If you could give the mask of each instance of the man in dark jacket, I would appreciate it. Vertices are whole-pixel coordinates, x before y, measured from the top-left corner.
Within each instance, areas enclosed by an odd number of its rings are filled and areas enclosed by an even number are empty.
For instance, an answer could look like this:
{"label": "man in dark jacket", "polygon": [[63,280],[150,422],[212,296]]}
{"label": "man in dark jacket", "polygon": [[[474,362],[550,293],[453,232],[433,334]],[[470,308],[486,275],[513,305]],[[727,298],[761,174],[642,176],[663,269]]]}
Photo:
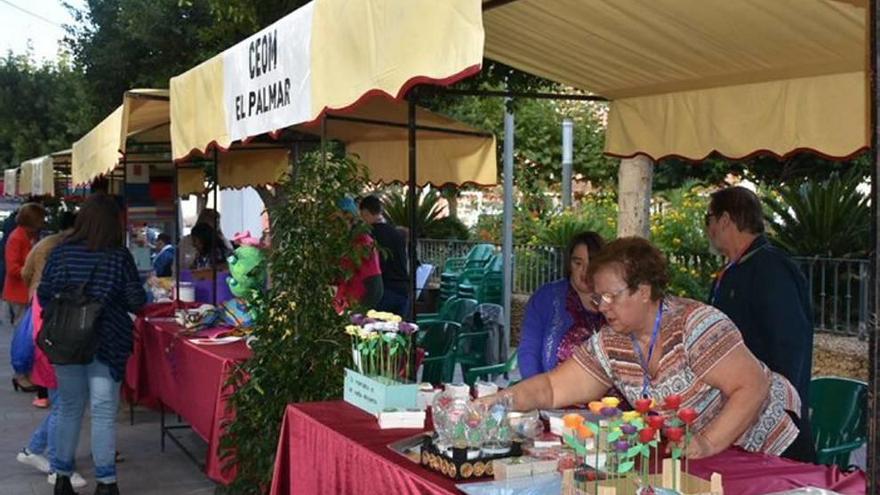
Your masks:
{"label": "man in dark jacket", "polygon": [[806,461],[815,461],[815,453],[810,432],[809,411],[809,386],[811,378],[813,341],[812,309],[806,280],[802,272],[787,254],[770,243],[764,234],[763,214],[760,200],[753,192],[742,187],[731,187],[713,193],[705,220],[707,235],[712,246],[725,256],[728,263],[714,280],[708,301],[729,316],[741,332],[746,345],[754,355],[771,369],[788,379],[798,391],[802,402],[800,418],[794,418],[802,433],[789,449],[789,456]]}
{"label": "man in dark jacket", "polygon": [[407,267],[406,243],[404,238],[395,226],[388,222],[384,217],[382,201],[377,197],[370,195],[361,199],[359,206],[360,214],[364,221],[371,226],[371,234],[378,244],[384,291],[383,296],[376,309],[380,311],[388,311],[406,317],[409,313],[409,277]]}

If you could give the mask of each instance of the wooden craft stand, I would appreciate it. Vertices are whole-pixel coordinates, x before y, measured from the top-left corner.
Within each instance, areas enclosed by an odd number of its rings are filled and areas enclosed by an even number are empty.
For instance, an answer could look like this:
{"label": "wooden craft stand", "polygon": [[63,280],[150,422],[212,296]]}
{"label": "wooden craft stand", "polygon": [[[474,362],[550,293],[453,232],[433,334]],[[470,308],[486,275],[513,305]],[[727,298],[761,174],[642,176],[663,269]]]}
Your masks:
{"label": "wooden craft stand", "polygon": [[[663,459],[661,474],[649,475],[648,480],[651,486],[671,489],[675,483],[681,495],[723,495],[722,479],[720,474],[714,472],[708,481],[681,471],[681,460]],[[637,485],[635,478],[623,478],[613,481],[594,481],[586,483],[586,488],[578,488],[574,480],[574,470],[567,470],[563,472],[562,495],[636,495]],[[674,483],[674,476],[678,482]]]}

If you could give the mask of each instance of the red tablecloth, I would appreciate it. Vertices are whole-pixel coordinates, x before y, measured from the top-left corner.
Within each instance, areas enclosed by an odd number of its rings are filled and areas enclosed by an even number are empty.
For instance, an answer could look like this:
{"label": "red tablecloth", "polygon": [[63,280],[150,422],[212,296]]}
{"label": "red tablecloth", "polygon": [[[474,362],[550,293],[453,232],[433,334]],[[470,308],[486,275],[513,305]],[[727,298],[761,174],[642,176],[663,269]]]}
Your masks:
{"label": "red tablecloth", "polygon": [[[418,433],[418,430],[380,430],[375,418],[344,402],[338,401],[288,405],[279,439],[271,495],[300,494],[459,494],[453,482],[406,459],[389,449],[386,445]],[[753,454],[736,449],[731,449],[715,457],[690,463],[690,472],[707,478],[712,471],[722,473],[725,493],[739,495],[760,495],[805,486],[823,487],[845,494],[865,494],[865,478],[862,472],[845,476],[834,468],[799,463],[775,457]]]}
{"label": "red tablecloth", "polygon": [[210,479],[227,485],[235,476],[234,469],[223,469],[217,451],[221,434],[221,424],[232,416],[226,409],[226,400],[230,392],[224,386],[231,368],[235,362],[246,360],[251,354],[249,349],[241,342],[230,344],[209,346],[195,344],[176,335],[180,328],[176,323],[163,319],[139,318],[135,323],[135,342],[133,354],[128,363],[125,380],[125,395],[139,405],[157,406],[160,400],[164,406],[178,414],[190,424],[195,432],[208,443],[208,452],[206,460],[206,474]]}

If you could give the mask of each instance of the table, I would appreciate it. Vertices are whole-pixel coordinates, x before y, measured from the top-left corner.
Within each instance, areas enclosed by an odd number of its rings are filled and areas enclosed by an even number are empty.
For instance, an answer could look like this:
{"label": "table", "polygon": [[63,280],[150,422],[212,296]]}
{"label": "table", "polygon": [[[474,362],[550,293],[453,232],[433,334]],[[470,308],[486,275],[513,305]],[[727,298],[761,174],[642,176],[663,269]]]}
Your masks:
{"label": "table", "polygon": [[197,345],[177,335],[181,327],[168,318],[145,317],[136,319],[134,351],[127,366],[124,388],[125,396],[132,402],[162,409],[162,435],[163,449],[166,436],[183,448],[177,439],[167,431],[183,426],[166,426],[164,409],[168,408],[184,419],[199,436],[207,442],[209,448],[203,468],[210,479],[223,484],[229,484],[235,477],[235,468],[223,468],[223,462],[219,459],[218,448],[224,422],[232,418],[232,414],[226,409],[226,403],[231,391],[224,385],[234,364],[249,359],[251,352],[242,342],[214,346]]}
{"label": "table", "polygon": [[[271,495],[323,493],[332,494],[419,494],[444,495],[460,493],[453,482],[410,461],[388,448],[388,444],[418,434],[418,430],[380,430],[375,418],[343,401],[288,404],[280,434],[271,489]],[[738,449],[730,450],[708,459],[690,462],[690,472],[706,478],[714,471],[722,473],[726,493],[741,495],[760,495],[805,486],[824,487],[841,493],[863,495],[865,491],[865,478],[863,473],[844,474],[833,467],[810,465],[766,455],[749,453]]]}

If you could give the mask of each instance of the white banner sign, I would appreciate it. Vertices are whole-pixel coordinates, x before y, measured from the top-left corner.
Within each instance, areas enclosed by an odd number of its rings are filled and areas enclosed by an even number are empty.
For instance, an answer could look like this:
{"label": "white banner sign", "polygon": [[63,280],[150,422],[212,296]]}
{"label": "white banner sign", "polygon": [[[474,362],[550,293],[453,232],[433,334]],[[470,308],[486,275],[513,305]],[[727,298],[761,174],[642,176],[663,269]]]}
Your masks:
{"label": "white banner sign", "polygon": [[309,120],[311,111],[310,70],[310,48],[314,1],[304,6],[223,53],[224,79],[224,104],[226,108],[227,129],[232,140],[236,140],[277,130]]}

